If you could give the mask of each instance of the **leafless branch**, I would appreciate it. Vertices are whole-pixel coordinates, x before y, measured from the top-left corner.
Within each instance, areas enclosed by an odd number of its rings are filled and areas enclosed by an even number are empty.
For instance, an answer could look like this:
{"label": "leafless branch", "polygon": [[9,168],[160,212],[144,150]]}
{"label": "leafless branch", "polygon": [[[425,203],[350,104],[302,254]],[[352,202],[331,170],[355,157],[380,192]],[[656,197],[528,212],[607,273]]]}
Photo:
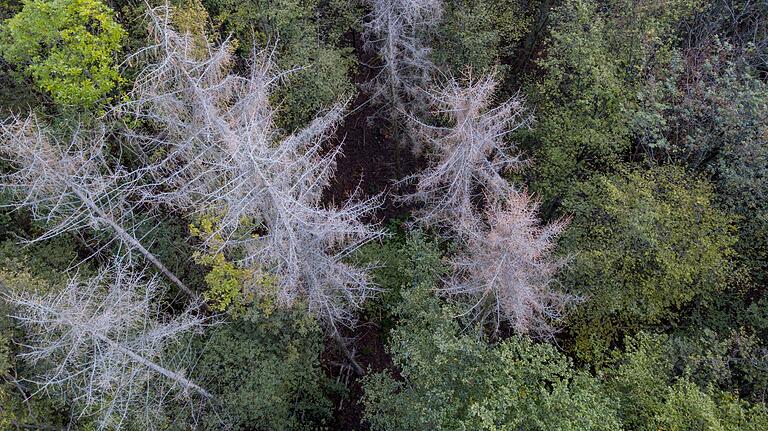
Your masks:
{"label": "leafless branch", "polygon": [[482,227],[477,235],[469,236],[464,250],[453,261],[454,274],[441,289],[442,293],[467,298],[468,307],[465,313],[482,322],[492,318],[497,329],[502,320],[508,321],[517,332],[543,338],[551,337],[556,331],[556,324],[562,318],[567,307],[578,301],[577,297],[558,292],[553,287],[555,274],[565,264],[564,260],[552,256],[557,237],[568,224],[564,219],[542,226],[537,219],[538,203],[532,201],[525,192],[512,192],[503,203],[496,203],[488,208],[485,215],[487,227]]}
{"label": "leafless branch", "polygon": [[365,269],[346,264],[345,257],[363,244],[379,236],[380,232],[360,220],[378,206],[378,198],[353,200],[336,209],[322,204],[320,196],[334,174],[339,148],[328,148],[326,142],[342,118],[345,104],[339,103],[304,129],[285,137],[274,123],[275,111],[269,103],[271,91],[287,72],[279,72],[274,63],[272,50],[254,50],[249,75],[241,76],[231,71],[232,51],[226,41],[218,48],[207,42],[204,56],[191,48],[200,45],[200,40],[176,32],[169,23],[162,7],[151,12],[156,42],[152,63],[137,81],[130,102],[120,108],[125,112],[147,121],[161,132],[142,140],[157,146],[158,152],[164,154],[157,175],[162,191],[149,198],[179,209],[191,217],[213,215],[217,218],[217,238],[222,250],[240,258],[240,265],[267,268],[278,277],[278,301],[284,305],[291,305],[299,298],[305,299],[311,309],[334,329],[337,322],[351,323],[353,311],[375,289],[368,281]]}
{"label": "leafless branch", "polygon": [[75,232],[85,229],[109,232],[117,241],[140,253],[171,281],[192,298],[196,298],[195,294],[151,253],[142,244],[132,232],[133,213],[136,203],[128,198],[137,196],[144,186],[142,182],[146,176],[142,170],[127,171],[117,164],[107,160],[107,141],[104,128],[83,130],[77,127],[69,132],[68,140],[61,139],[56,133],[40,124],[36,116],[32,115],[26,118],[12,117],[0,125],[0,150],[16,170],[2,177],[3,187],[13,192],[17,199],[12,206],[29,210],[34,219],[46,223],[48,231],[32,241],[41,241],[69,232]]}
{"label": "leafless branch", "polygon": [[404,181],[415,181],[417,190],[412,194],[404,197],[405,201],[424,203],[424,208],[416,213],[417,220],[427,225],[449,228],[461,237],[478,231],[478,223],[482,218],[477,209],[483,202],[484,197],[494,200],[512,195],[514,188],[501,174],[507,171],[517,169],[524,164],[518,155],[511,155],[512,146],[507,141],[508,134],[529,124],[532,118],[526,111],[521,97],[517,96],[496,107],[490,106],[498,83],[496,76],[492,74],[476,80],[469,77],[466,85],[455,79],[450,79],[443,88],[428,94],[436,114],[445,118],[450,124],[446,127],[438,127],[421,124],[421,134],[433,163],[427,169],[408,178]]}
{"label": "leafless branch", "polygon": [[365,50],[377,53],[382,65],[381,69],[370,85],[373,101],[384,106],[389,114],[389,119],[394,127],[410,126],[408,119],[425,111],[427,102],[424,98],[424,89],[430,81],[430,75],[434,68],[430,58],[431,50],[426,39],[429,32],[440,22],[443,7],[441,0],[367,0],[372,9],[364,28]]}
{"label": "leafless branch", "polygon": [[101,428],[117,429],[126,421],[141,421],[149,429],[154,428],[154,421],[160,415],[168,393],[187,399],[194,395],[210,401],[211,394],[187,378],[176,362],[179,358],[168,357],[168,348],[189,332],[199,330],[205,321],[199,312],[199,303],[193,304],[184,312],[171,318],[163,314],[155,299],[160,289],[156,277],[144,282],[143,274],[132,271],[123,262],[116,262],[89,279],[72,278],[62,290],[46,294],[23,291],[10,292],[5,298],[16,310],[14,317],[26,330],[26,344],[21,358],[48,371],[31,381],[39,386],[39,391],[62,392],[72,397],[81,415],[97,415]]}

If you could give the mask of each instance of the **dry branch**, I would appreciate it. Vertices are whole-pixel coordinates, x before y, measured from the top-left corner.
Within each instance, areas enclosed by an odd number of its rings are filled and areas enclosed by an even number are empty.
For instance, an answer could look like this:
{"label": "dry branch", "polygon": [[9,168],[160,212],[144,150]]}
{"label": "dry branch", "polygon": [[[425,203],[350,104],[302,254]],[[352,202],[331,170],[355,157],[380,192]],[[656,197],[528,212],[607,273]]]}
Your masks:
{"label": "dry branch", "polygon": [[509,322],[517,332],[542,337],[550,337],[568,305],[577,299],[553,289],[554,276],[564,262],[552,256],[557,237],[567,224],[562,220],[543,226],[537,220],[538,204],[524,191],[517,190],[502,174],[521,167],[525,162],[512,153],[513,145],[508,142],[508,134],[527,126],[531,120],[518,95],[495,107],[491,104],[498,82],[494,73],[479,79],[468,78],[466,84],[451,78],[443,88],[429,95],[436,115],[445,119],[447,127],[420,125],[432,164],[427,169],[408,179],[416,182],[416,191],[403,199],[422,203],[423,207],[415,213],[418,222],[442,228],[453,234],[464,249],[453,260],[453,275],[440,289],[442,293],[463,298],[468,310],[464,312],[473,319],[485,322],[492,319],[496,330],[503,320]]}
{"label": "dry branch", "polygon": [[41,125],[35,115],[25,118],[13,117],[0,124],[0,151],[16,170],[2,178],[4,188],[13,192],[17,199],[12,205],[17,208],[29,210],[34,219],[46,223],[47,231],[33,241],[45,240],[65,233],[87,229],[109,232],[118,241],[141,254],[165,276],[191,298],[195,299],[196,295],[174,274],[143,246],[141,242],[131,231],[133,213],[135,205],[129,198],[139,196],[143,187],[144,173],[140,170],[128,171],[106,159],[107,143],[104,129],[82,130],[78,127],[72,130],[68,141],[62,140],[52,131]]}
{"label": "dry branch", "polygon": [[386,108],[392,128],[410,127],[410,117],[419,117],[426,109],[427,102],[424,97],[424,89],[428,86],[434,66],[430,58],[431,51],[427,39],[430,32],[440,21],[443,7],[441,0],[367,0],[372,9],[364,28],[365,50],[376,53],[382,64],[380,71],[369,85],[372,95],[370,99]]}
{"label": "dry branch", "polygon": [[248,76],[240,76],[231,71],[232,51],[226,41],[218,47],[200,38],[178,33],[170,26],[164,8],[151,12],[156,42],[151,63],[136,83],[130,103],[123,105],[122,110],[155,126],[158,134],[140,139],[155,146],[164,156],[156,175],[163,191],[152,197],[157,202],[180,209],[192,218],[213,215],[217,220],[217,243],[243,266],[267,268],[278,278],[278,302],[288,306],[303,298],[311,310],[334,330],[337,323],[350,323],[353,319],[352,311],[375,289],[368,281],[365,269],[346,264],[345,257],[363,244],[379,236],[380,232],[360,220],[378,206],[378,199],[355,199],[336,208],[324,205],[320,198],[333,175],[340,149],[327,147],[326,142],[341,120],[345,103],[338,104],[303,129],[285,137],[274,124],[275,111],[269,103],[270,92],[286,73],[277,70],[270,50],[254,51]]}
{"label": "dry branch", "polygon": [[188,400],[192,393],[207,400],[213,399],[211,394],[186,377],[181,369],[181,358],[168,356],[168,348],[190,332],[198,330],[205,323],[199,312],[199,303],[193,304],[184,312],[171,318],[163,314],[155,299],[160,291],[156,277],[144,282],[142,274],[131,271],[123,262],[116,262],[89,279],[72,278],[62,290],[44,294],[23,291],[9,293],[5,299],[17,309],[14,317],[25,329],[25,348],[21,358],[47,371],[31,382],[39,386],[41,391],[61,392],[70,396],[83,415],[98,415],[100,428],[119,429],[125,421],[142,421],[146,429],[154,428],[154,420],[162,415],[166,396],[171,392]]}
{"label": "dry branch", "polygon": [[460,237],[464,237],[477,231],[482,218],[477,208],[483,205],[485,199],[492,201],[508,197],[515,189],[501,174],[519,168],[524,162],[516,155],[512,154],[513,147],[507,140],[509,134],[529,124],[531,120],[524,107],[522,97],[516,96],[496,107],[492,107],[492,101],[498,82],[496,76],[492,74],[477,80],[469,78],[466,85],[452,78],[440,89],[429,94],[435,114],[446,119],[449,125],[445,128],[421,124],[421,134],[431,160],[430,167],[404,181],[416,181],[416,192],[404,197],[405,201],[423,203],[423,209],[416,213],[417,220],[426,225],[447,228]]}
{"label": "dry branch", "polygon": [[497,329],[502,321],[508,321],[516,332],[543,338],[551,337],[556,331],[556,325],[562,318],[568,306],[578,301],[576,297],[553,290],[556,272],[565,264],[564,260],[553,257],[556,240],[567,224],[564,219],[542,226],[537,217],[538,203],[532,201],[525,192],[512,192],[503,203],[497,203],[488,208],[485,215],[485,226],[475,235],[469,236],[464,249],[453,261],[454,275],[441,290],[445,294],[466,298],[469,305],[466,313],[476,320],[483,321],[492,320]]}

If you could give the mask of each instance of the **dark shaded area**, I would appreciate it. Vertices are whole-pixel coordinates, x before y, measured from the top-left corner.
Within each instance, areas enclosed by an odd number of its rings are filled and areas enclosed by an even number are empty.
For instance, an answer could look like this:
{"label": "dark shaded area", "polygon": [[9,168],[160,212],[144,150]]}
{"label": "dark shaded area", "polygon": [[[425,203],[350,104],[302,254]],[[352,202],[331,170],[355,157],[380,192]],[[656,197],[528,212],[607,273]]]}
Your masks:
{"label": "dark shaded area", "polygon": [[348,108],[348,113],[334,138],[330,139],[329,147],[333,148],[341,144],[342,154],[337,160],[336,174],[327,190],[324,199],[326,203],[339,205],[356,193],[359,198],[383,194],[383,201],[379,210],[374,216],[374,220],[380,222],[405,216],[410,212],[411,208],[401,204],[392,197],[407,191],[398,181],[423,169],[425,165],[423,158],[417,157],[407,148],[399,148],[392,137],[391,128],[379,113],[382,107],[372,105],[369,101],[370,96],[366,91],[364,84],[371,81],[377,73],[377,60],[375,56],[364,51],[362,36],[355,32],[347,35],[350,45],[354,46],[359,68],[351,79],[358,89],[358,93]]}
{"label": "dark shaded area", "polygon": [[[355,375],[353,369],[346,364],[346,360],[335,347],[335,343],[331,340],[326,343],[326,351],[320,356],[327,374],[339,384],[346,386],[346,392],[341,396],[332,397],[334,404],[333,422],[328,429],[348,431],[369,429],[367,425],[363,423],[363,406],[360,401],[364,394],[361,380],[362,376]],[[386,335],[383,328],[374,322],[360,322],[353,333],[348,334],[351,350],[358,363],[365,369],[367,374],[374,373],[389,369],[396,375],[398,375],[391,358],[386,351],[385,344]]]}
{"label": "dark shaded area", "polygon": [[[390,132],[390,126],[380,114],[381,107],[371,104],[364,84],[371,81],[377,73],[377,60],[375,56],[364,51],[362,36],[355,32],[346,35],[349,45],[353,46],[358,60],[358,68],[352,79],[359,92],[348,108],[348,113],[336,134],[329,142],[330,149],[341,144],[342,154],[337,160],[337,171],[323,198],[327,204],[340,205],[351,197],[364,198],[382,194],[383,199],[380,208],[373,216],[373,221],[383,224],[392,219],[403,218],[412,210],[411,206],[397,202],[396,196],[408,191],[409,185],[399,184],[400,180],[423,169],[426,163],[424,159],[416,156],[408,149],[398,148]],[[337,347],[335,341],[331,340],[326,343],[326,350],[320,357],[328,376],[347,388],[345,395],[334,398],[334,421],[328,429],[341,430],[364,430],[369,428],[363,423],[363,407],[360,401],[363,395],[361,376],[357,376]],[[386,330],[376,323],[368,321],[360,321],[355,329],[345,333],[350,349],[356,360],[369,374],[387,369],[397,373],[385,347]]]}

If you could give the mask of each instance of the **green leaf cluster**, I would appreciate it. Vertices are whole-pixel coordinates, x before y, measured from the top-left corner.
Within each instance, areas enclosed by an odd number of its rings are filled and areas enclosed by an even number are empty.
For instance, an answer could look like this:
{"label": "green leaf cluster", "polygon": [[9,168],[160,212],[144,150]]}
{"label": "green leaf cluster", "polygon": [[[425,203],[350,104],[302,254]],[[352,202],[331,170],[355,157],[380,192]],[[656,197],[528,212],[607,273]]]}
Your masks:
{"label": "green leaf cluster", "polygon": [[322,332],[312,317],[298,308],[294,310],[280,310],[267,316],[253,311],[231,322],[210,328],[204,339],[195,342],[193,348],[198,358],[193,376],[218,398],[219,406],[210,406],[217,410],[205,415],[195,429],[210,430],[230,429],[235,430],[315,430],[329,421],[332,407],[329,396],[337,390],[322,371],[319,357],[323,347]]}
{"label": "green leaf cluster", "polygon": [[[411,274],[412,284],[401,291],[402,300],[392,310],[398,320],[396,328],[390,333],[388,349],[399,372],[398,378],[386,372],[369,375],[364,380],[364,394],[365,417],[374,430],[453,429],[495,430],[502,429],[616,430],[620,427],[612,403],[600,393],[597,381],[587,374],[573,371],[571,361],[550,345],[535,343],[525,338],[514,336],[494,345],[488,343],[475,328],[462,328],[455,318],[456,310],[438,300],[431,292],[436,279],[429,269],[415,265]],[[418,244],[417,238],[410,243]]]}
{"label": "green leaf cluster", "polygon": [[538,121],[531,136],[525,137],[536,159],[533,188],[547,201],[556,201],[566,192],[574,179],[585,179],[595,173],[610,172],[621,162],[630,158],[633,140],[632,119],[638,108],[637,95],[643,76],[655,68],[664,68],[670,56],[673,24],[694,10],[697,2],[688,0],[642,3],[619,0],[605,4],[584,0],[567,0],[552,13],[553,26],[545,45],[546,54],[538,62],[543,77],[532,84],[530,92],[537,111]]}
{"label": "green leaf cluster", "polygon": [[215,23],[227,34],[231,34],[238,40],[240,49],[246,53],[253,49],[270,49],[277,47],[277,65],[282,70],[293,70],[273,96],[275,106],[280,106],[279,125],[290,130],[306,125],[320,112],[346,97],[350,97],[356,91],[349,78],[354,62],[350,50],[339,46],[340,29],[325,27],[326,20],[318,19],[321,3],[327,12],[337,10],[342,22],[349,22],[348,11],[353,9],[348,1],[322,2],[318,0],[205,0],[204,3]]}
{"label": "green leaf cluster", "polygon": [[55,103],[65,106],[92,108],[115,91],[122,80],[115,61],[126,33],[115,20],[113,11],[99,0],[28,0],[18,14],[4,23],[0,37],[0,50],[5,60],[16,65],[25,75],[30,76],[37,87],[51,96]]}
{"label": "green leaf cluster", "polygon": [[732,262],[736,231],[733,218],[715,208],[713,187],[706,181],[692,177],[682,168],[669,166],[643,170],[631,170],[608,176],[596,176],[575,186],[573,191],[563,202],[563,209],[574,218],[561,241],[561,251],[573,257],[562,279],[567,288],[585,298],[568,323],[569,330],[575,338],[575,351],[578,357],[589,360],[597,359],[627,333],[674,322],[685,307],[705,303],[737,282],[737,273]]}
{"label": "green leaf cluster", "polygon": [[533,22],[533,5],[527,2],[512,0],[495,1],[491,0],[470,1],[466,0],[445,1],[445,10],[435,38],[433,55],[435,63],[457,75],[465,72],[469,69],[478,74],[487,73],[495,68],[503,73],[507,71],[506,60],[514,56],[517,44],[525,37]]}
{"label": "green leaf cluster", "polygon": [[759,430],[768,426],[768,411],[763,404],[750,404],[729,393],[710,387],[701,388],[684,376],[675,376],[673,363],[670,359],[669,348],[666,337],[641,333],[625,340],[625,352],[615,352],[612,364],[601,371],[606,383],[606,390],[620,405],[619,411],[625,429],[649,431],[660,430],[673,430],[677,431],[694,430],[718,431]]}

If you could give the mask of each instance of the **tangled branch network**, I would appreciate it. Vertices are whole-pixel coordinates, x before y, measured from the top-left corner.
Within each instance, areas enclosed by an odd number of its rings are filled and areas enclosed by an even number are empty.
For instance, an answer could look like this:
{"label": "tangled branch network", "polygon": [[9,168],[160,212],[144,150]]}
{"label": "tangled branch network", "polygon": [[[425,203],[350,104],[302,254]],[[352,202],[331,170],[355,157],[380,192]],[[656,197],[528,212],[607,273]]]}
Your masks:
{"label": "tangled branch network", "polygon": [[121,110],[146,121],[162,133],[132,137],[162,156],[154,171],[162,187],[150,199],[177,209],[194,218],[213,215],[217,221],[216,235],[220,249],[238,257],[244,267],[260,266],[272,272],[278,280],[277,302],[290,306],[300,299],[334,331],[338,323],[348,324],[353,321],[354,310],[376,289],[369,281],[366,269],[350,265],[345,258],[365,243],[380,236],[382,232],[362,220],[380,205],[378,197],[359,199],[355,196],[339,207],[324,206],[321,195],[333,176],[341,147],[329,148],[327,138],[333,134],[343,115],[345,103],[339,103],[312,121],[306,128],[286,136],[275,126],[275,110],[270,104],[270,92],[290,71],[278,71],[273,61],[274,51],[254,49],[247,77],[232,73],[232,46],[226,41],[216,47],[200,36],[178,33],[169,26],[166,8],[151,13],[156,44],[150,51],[153,61],[136,82],[130,102],[122,106]]}

